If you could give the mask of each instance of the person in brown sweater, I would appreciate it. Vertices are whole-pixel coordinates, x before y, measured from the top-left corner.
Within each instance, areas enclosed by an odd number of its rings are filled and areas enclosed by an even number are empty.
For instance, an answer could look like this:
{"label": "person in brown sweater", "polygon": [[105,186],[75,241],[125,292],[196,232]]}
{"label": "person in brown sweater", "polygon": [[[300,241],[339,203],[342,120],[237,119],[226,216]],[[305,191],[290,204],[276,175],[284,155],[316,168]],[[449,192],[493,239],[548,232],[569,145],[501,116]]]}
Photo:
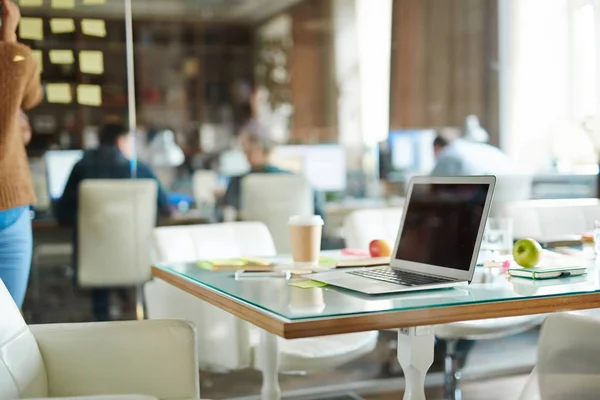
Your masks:
{"label": "person in brown sweater", "polygon": [[21,111],[35,107],[41,100],[43,95],[38,67],[29,48],[17,42],[16,31],[20,18],[20,11],[12,0],[0,0],[2,8],[2,25],[0,29],[0,278],[9,291],[18,306],[21,307],[24,299],[31,264],[32,242],[31,219],[28,206],[34,204],[35,199],[25,147],[27,139],[24,132]]}

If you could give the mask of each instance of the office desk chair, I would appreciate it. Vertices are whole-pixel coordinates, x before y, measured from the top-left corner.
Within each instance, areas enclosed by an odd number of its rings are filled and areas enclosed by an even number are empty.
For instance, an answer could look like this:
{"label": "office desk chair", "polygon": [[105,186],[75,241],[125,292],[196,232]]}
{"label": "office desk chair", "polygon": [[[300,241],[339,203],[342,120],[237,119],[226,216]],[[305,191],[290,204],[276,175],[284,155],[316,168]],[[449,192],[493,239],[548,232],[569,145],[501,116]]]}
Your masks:
{"label": "office desk chair", "polygon": [[600,348],[598,344],[598,337],[600,333],[600,321],[596,319],[585,318],[568,314],[555,314],[547,317],[542,327],[539,340],[537,361],[519,400],[528,400],[597,399],[600,392]]}
{"label": "office desk chair", "polygon": [[252,173],[243,178],[241,184],[241,220],[246,221],[258,221],[264,223],[268,228],[274,241],[278,253],[291,253],[291,246],[289,237],[288,218],[294,215],[314,215],[314,194],[307,180],[303,176],[288,174],[264,174]]}
{"label": "office desk chair", "polygon": [[156,222],[157,208],[157,184],[155,180],[147,179],[129,180],[87,180],[82,183],[79,190],[78,233],[78,284],[85,288],[137,287],[137,303],[136,312],[138,319],[143,319],[144,315],[142,284],[151,278],[148,251],[151,234]]}

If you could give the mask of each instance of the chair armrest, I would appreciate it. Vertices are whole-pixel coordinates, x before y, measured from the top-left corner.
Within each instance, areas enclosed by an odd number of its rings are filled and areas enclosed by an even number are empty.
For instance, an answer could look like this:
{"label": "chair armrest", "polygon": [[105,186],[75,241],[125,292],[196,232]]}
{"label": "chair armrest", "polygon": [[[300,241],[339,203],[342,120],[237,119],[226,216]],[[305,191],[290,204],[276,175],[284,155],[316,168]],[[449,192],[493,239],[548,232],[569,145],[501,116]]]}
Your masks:
{"label": "chair armrest", "polygon": [[140,394],[152,396],[162,400],[183,399],[197,400],[199,396],[199,385],[194,326],[187,322],[176,320],[149,320],[121,322],[45,325],[29,326],[37,342],[47,371],[49,396],[56,397],[120,394]]}

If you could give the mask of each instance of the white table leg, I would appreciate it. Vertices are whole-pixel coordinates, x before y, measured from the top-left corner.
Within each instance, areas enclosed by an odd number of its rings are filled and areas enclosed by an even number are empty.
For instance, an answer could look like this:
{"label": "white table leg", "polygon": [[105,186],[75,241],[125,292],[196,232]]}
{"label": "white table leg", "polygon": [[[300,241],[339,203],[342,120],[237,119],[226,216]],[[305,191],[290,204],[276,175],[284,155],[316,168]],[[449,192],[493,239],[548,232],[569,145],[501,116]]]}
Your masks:
{"label": "white table leg", "polygon": [[281,392],[278,381],[279,363],[279,357],[278,340],[276,336],[262,329],[261,333],[258,356],[258,365],[262,373],[263,379],[261,393],[261,400],[279,400],[281,397]]}
{"label": "white table leg", "polygon": [[422,327],[402,328],[398,330],[398,344],[397,348],[398,360],[403,370],[405,379],[405,389],[404,400],[425,400],[425,377],[428,370],[432,364],[434,356],[434,340],[433,329],[429,326]]}

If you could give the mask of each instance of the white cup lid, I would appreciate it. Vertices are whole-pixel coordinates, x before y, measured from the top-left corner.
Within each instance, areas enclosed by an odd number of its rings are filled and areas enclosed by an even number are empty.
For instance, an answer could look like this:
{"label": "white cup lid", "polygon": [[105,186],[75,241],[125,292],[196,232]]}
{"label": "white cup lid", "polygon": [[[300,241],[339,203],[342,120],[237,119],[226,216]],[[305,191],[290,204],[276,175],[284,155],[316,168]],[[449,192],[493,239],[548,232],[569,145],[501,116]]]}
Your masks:
{"label": "white cup lid", "polygon": [[296,215],[289,218],[288,225],[313,226],[321,226],[325,224],[321,216],[317,215],[304,216],[300,216]]}

